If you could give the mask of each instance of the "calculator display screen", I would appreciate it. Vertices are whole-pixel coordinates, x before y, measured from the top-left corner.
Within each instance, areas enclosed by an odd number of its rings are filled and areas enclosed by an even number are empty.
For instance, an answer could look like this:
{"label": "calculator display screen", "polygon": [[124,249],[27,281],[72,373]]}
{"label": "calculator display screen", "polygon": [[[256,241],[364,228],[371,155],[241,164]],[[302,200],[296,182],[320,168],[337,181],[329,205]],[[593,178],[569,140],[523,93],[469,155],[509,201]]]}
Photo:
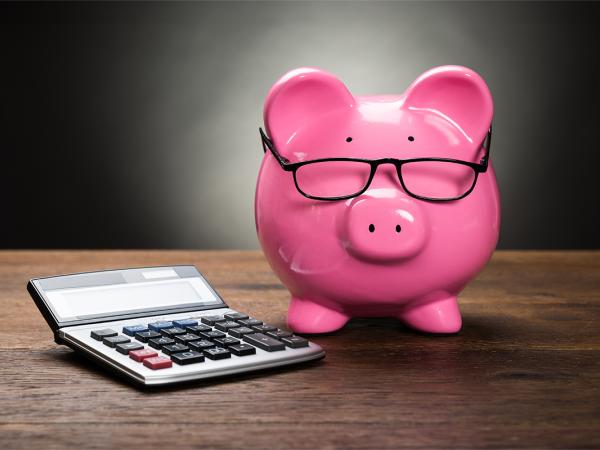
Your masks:
{"label": "calculator display screen", "polygon": [[160,280],[148,275],[138,282],[132,282],[94,286],[58,288],[44,290],[44,295],[57,320],[62,322],[125,314],[149,310],[166,310],[196,305],[201,306],[223,302],[201,277],[179,278]]}

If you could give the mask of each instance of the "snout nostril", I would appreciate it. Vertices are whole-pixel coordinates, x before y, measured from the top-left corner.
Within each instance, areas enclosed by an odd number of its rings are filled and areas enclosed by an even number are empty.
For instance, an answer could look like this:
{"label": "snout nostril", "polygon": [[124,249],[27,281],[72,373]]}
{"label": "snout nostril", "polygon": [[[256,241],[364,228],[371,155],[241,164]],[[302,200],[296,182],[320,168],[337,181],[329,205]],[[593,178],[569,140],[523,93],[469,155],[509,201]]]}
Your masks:
{"label": "snout nostril", "polygon": [[369,228],[369,232],[373,233],[375,230],[375,226],[372,224],[370,224],[368,230]]}
{"label": "snout nostril", "polygon": [[401,230],[401,227],[398,223],[398,225],[396,225],[395,229],[398,234]]}

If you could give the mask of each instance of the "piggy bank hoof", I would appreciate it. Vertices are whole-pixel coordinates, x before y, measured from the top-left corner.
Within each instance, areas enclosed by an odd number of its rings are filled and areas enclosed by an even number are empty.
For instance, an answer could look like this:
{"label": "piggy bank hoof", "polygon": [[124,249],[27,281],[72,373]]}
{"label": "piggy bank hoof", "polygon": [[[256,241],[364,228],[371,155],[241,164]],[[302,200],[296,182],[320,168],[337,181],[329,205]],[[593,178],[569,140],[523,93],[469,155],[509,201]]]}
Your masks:
{"label": "piggy bank hoof", "polygon": [[343,327],[349,319],[349,317],[337,311],[325,307],[312,301],[293,297],[291,300],[288,312],[287,323],[288,327],[293,331],[297,333],[310,334],[333,332]]}
{"label": "piggy bank hoof", "polygon": [[445,334],[457,333],[461,329],[462,323],[462,319],[455,296],[443,299],[425,303],[408,309],[400,315],[400,319],[408,326],[416,330],[428,333]]}

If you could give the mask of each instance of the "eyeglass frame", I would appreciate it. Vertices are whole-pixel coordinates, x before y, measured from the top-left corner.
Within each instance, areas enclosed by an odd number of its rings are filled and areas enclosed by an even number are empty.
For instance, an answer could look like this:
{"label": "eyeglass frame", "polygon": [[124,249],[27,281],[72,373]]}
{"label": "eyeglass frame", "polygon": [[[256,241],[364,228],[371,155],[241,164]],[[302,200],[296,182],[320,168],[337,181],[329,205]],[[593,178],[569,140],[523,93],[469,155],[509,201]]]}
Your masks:
{"label": "eyeglass frame", "polygon": [[[404,191],[410,196],[420,200],[434,202],[448,202],[462,199],[469,195],[474,189],[480,173],[487,172],[492,136],[492,128],[491,125],[479,148],[485,148],[485,153],[479,163],[449,158],[418,158],[408,159],[382,158],[373,160],[357,158],[334,157],[295,162],[291,162],[277,151],[273,142],[259,126],[259,131],[261,138],[264,152],[270,151],[284,171],[293,173],[294,184],[298,192],[305,197],[313,200],[326,201],[338,201],[357,197],[367,191],[374,177],[378,167],[383,164],[391,164],[395,166],[398,178]],[[403,179],[401,169],[402,165],[416,162],[446,162],[464,165],[474,169],[475,176],[471,188],[460,196],[449,198],[436,198],[420,196],[411,192],[406,186]],[[362,190],[346,196],[330,197],[323,197],[313,196],[304,192],[298,184],[296,173],[299,168],[305,165],[321,162],[330,162],[333,161],[342,161],[366,163],[370,165],[370,175]]]}

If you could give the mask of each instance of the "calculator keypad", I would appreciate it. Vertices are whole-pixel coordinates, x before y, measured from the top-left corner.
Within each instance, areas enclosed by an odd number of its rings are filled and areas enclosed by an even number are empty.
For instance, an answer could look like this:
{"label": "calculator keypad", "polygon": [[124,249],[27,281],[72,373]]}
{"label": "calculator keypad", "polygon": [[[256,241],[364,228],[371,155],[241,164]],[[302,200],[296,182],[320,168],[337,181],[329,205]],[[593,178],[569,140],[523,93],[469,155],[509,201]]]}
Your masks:
{"label": "calculator keypad", "polygon": [[142,342],[147,343],[150,339],[159,338],[161,337],[161,334],[155,331],[150,330],[148,331],[142,332],[138,332],[134,334],[135,339]]}
{"label": "calculator keypad", "polygon": [[172,328],[167,328],[160,331],[163,336],[173,338],[178,335],[182,335],[187,333],[184,329],[176,327],[170,327]]}
{"label": "calculator keypad", "polygon": [[134,337],[136,333],[140,332],[144,332],[148,331],[148,327],[145,325],[137,324],[139,325],[135,325],[123,327],[122,332],[127,335]]}
{"label": "calculator keypad", "polygon": [[100,329],[102,330],[97,330],[91,331],[91,337],[96,340],[101,342],[104,338],[117,336],[117,332],[111,329]]}
{"label": "calculator keypad", "polygon": [[194,351],[185,351],[187,352],[176,353],[171,355],[171,359],[176,363],[180,365],[184,365],[203,362],[204,360],[204,354]]}
{"label": "calculator keypad", "polygon": [[171,328],[175,325],[170,321],[159,321],[152,323],[148,324],[148,326],[151,330],[159,332],[163,329]]}
{"label": "calculator keypad", "polygon": [[138,362],[142,362],[144,359],[152,357],[157,357],[158,353],[155,351],[147,348],[143,348],[143,349],[131,351],[129,353],[129,357],[134,360]]}
{"label": "calculator keypad", "polygon": [[104,344],[112,348],[115,348],[117,344],[127,343],[131,341],[130,339],[124,336],[122,336],[116,335],[118,336],[105,337],[102,341]]}
{"label": "calculator keypad", "polygon": [[[204,362],[205,358],[216,361],[236,357],[242,357],[256,354],[256,348],[269,352],[282,351],[305,347],[310,344],[307,340],[288,331],[279,329],[240,312],[233,312],[220,316],[204,316],[199,320],[189,319],[181,319],[170,321],[159,321],[147,324],[132,324],[122,328],[123,336],[111,329],[92,330],[90,336],[95,339],[151,369],[156,370],[172,367],[173,361],[178,365],[198,364]],[[151,348],[145,347],[147,343]]]}
{"label": "calculator keypad", "polygon": [[130,351],[140,350],[144,348],[144,346],[136,342],[130,342],[126,343],[116,344],[116,350],[120,353],[127,355],[128,355]]}
{"label": "calculator keypad", "polygon": [[222,316],[206,316],[201,318],[201,322],[207,325],[212,326],[219,322],[223,322],[227,320]]}
{"label": "calculator keypad", "polygon": [[147,358],[143,360],[143,364],[151,369],[155,369],[153,370],[168,368],[172,367],[172,362],[170,358],[158,356],[154,357]]}
{"label": "calculator keypad", "polygon": [[194,326],[198,325],[198,321],[191,319],[180,319],[176,320],[173,320],[173,325],[176,327],[184,329],[189,326]]}
{"label": "calculator keypad", "polygon": [[175,342],[173,339],[165,337],[160,337],[162,338],[150,339],[147,343],[152,347],[156,349],[161,349],[163,346],[175,344]]}
{"label": "calculator keypad", "polygon": [[220,347],[212,347],[214,348],[205,349],[204,351],[204,355],[209,358],[213,360],[217,360],[229,358],[231,357],[231,355],[230,351],[224,348]]}

